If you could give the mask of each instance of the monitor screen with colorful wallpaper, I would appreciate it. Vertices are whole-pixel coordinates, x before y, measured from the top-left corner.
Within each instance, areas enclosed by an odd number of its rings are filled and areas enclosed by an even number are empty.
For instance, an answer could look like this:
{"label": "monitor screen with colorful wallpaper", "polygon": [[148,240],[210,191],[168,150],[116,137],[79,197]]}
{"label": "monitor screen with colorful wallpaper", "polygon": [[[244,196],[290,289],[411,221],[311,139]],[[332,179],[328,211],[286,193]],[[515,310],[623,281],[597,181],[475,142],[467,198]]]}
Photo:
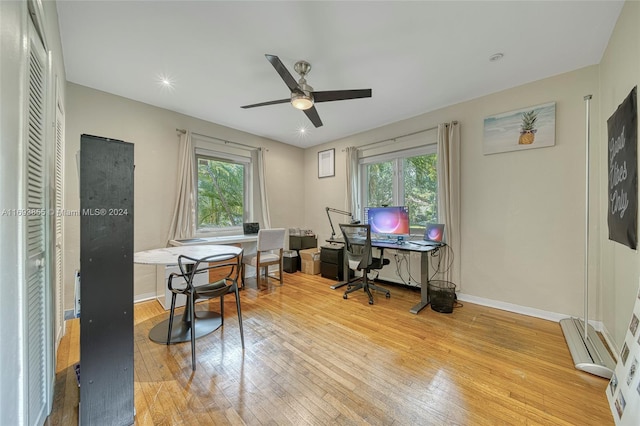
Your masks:
{"label": "monitor screen with colorful wallpaper", "polygon": [[371,232],[377,234],[402,235],[408,235],[410,231],[409,210],[407,206],[394,206],[390,207],[365,207],[365,223],[371,225]]}
{"label": "monitor screen with colorful wallpaper", "polygon": [[428,223],[425,231],[424,240],[427,241],[439,243],[444,243],[444,232],[445,224],[434,224]]}

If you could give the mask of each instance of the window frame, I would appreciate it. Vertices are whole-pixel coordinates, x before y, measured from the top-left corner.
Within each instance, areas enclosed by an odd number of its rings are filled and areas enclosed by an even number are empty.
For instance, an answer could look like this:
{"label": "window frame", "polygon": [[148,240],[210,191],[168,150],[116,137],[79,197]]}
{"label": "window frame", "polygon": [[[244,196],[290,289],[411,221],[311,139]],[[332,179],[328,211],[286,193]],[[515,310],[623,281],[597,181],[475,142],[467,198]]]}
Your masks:
{"label": "window frame", "polygon": [[209,148],[204,148],[196,147],[194,150],[194,186],[195,192],[194,196],[195,206],[195,236],[200,237],[227,235],[239,234],[243,232],[242,224],[223,228],[202,228],[198,227],[198,213],[199,191],[198,159],[203,158],[209,160],[220,161],[229,163],[242,165],[244,170],[243,175],[243,222],[246,222],[251,215],[252,185],[253,185],[252,178],[253,163],[252,158]]}
{"label": "window frame", "polygon": [[[372,155],[359,158],[359,166],[358,170],[360,185],[360,205],[363,206],[360,212],[360,219],[364,221],[364,208],[368,205],[368,189],[369,185],[368,178],[368,174],[366,169],[368,165],[384,162],[392,162],[394,175],[392,181],[392,205],[396,206],[405,205],[404,174],[404,159],[424,155],[437,155],[437,143],[429,143],[410,148]],[[412,223],[411,230],[413,231],[415,227]]]}

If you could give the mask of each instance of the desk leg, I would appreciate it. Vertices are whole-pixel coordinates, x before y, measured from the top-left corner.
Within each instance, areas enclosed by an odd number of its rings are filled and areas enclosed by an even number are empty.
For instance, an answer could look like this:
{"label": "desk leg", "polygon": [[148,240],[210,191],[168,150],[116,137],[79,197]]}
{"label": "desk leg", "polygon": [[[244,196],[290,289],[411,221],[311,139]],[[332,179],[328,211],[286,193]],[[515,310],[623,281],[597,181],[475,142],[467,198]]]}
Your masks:
{"label": "desk leg", "polygon": [[428,292],[427,284],[425,283],[426,284],[421,284],[421,301],[410,309],[410,313],[417,314],[421,310],[426,307],[429,303]]}
{"label": "desk leg", "polygon": [[421,277],[420,281],[421,283],[421,299],[419,303],[414,306],[410,309],[410,313],[417,314],[424,308],[429,304],[428,285],[428,278],[429,274],[428,269],[428,251],[422,251],[421,254]]}
{"label": "desk leg", "polygon": [[334,290],[344,286],[348,284],[348,281],[341,281],[334,285],[330,286],[330,288]]}

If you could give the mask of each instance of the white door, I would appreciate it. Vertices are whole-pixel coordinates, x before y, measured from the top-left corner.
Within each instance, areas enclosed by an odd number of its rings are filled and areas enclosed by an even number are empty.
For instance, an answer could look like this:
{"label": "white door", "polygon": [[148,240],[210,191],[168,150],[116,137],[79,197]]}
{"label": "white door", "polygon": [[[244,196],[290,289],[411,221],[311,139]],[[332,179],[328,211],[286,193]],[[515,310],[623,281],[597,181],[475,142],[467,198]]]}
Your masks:
{"label": "white door", "polygon": [[24,204],[27,210],[23,217],[25,234],[24,240],[25,258],[25,334],[24,350],[26,412],[28,425],[42,425],[48,413],[48,360],[47,356],[50,352],[47,343],[49,333],[47,329],[47,300],[46,235],[46,196],[47,180],[45,163],[46,159],[46,146],[47,122],[46,118],[48,90],[47,85],[47,55],[30,18],[29,23],[29,44],[27,60],[27,97],[26,101],[27,115],[25,134],[25,156],[26,186],[24,196]]}
{"label": "white door", "polygon": [[65,331],[64,322],[64,300],[63,265],[63,195],[64,151],[64,111],[61,104],[61,100],[57,97],[57,101],[55,127],[55,199],[54,222],[55,239],[54,243],[55,259],[55,345],[56,352],[60,341]]}

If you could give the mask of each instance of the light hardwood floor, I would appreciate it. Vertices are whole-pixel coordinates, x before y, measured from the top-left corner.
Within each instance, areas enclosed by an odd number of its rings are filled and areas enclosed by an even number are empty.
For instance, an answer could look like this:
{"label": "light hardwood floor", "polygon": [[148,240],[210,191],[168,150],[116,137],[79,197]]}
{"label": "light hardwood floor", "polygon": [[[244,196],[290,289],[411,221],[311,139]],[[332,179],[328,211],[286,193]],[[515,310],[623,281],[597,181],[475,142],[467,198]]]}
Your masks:
{"label": "light hardwood floor", "polygon": [[[392,293],[390,300],[374,293],[375,305],[368,305],[364,292],[351,294],[347,301],[342,298],[343,289],[330,290],[331,280],[299,273],[286,274],[284,287],[275,285],[247,288],[241,292],[246,348],[242,352],[233,295],[225,299],[225,326],[197,341],[197,371],[192,375],[189,344],[159,345],[148,340],[149,329],[168,316],[155,300],[135,305],[135,425],[211,425],[215,424],[280,425],[374,424],[393,425],[613,425],[613,419],[605,396],[608,380],[575,370],[559,324],[548,321],[466,303],[451,314],[438,313],[427,307],[416,316],[408,310],[419,301],[419,291],[387,284]],[[77,425],[79,393],[73,367],[79,360],[79,320],[70,320],[58,352],[54,408],[46,425]],[[216,310],[218,301],[211,301],[211,310]],[[198,309],[206,309],[206,301]]]}

